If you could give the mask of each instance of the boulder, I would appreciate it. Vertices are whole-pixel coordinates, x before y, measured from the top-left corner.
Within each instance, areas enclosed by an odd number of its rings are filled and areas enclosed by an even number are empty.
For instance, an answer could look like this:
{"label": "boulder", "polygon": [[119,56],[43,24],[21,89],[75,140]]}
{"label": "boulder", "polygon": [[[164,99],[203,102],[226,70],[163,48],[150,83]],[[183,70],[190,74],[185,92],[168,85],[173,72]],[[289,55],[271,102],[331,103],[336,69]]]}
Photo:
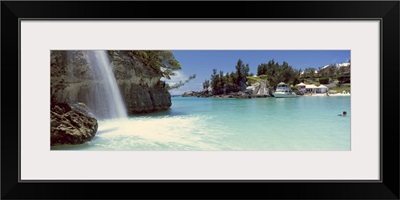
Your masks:
{"label": "boulder", "polygon": [[251,89],[246,89],[244,92],[244,93],[249,95],[253,95],[253,90]]}
{"label": "boulder", "polygon": [[187,91],[183,93],[182,96],[183,97],[188,97],[193,96],[194,92],[195,91]]}
{"label": "boulder", "polygon": [[85,104],[81,103],[69,104],[71,103],[55,103],[51,105],[51,145],[62,144],[81,144],[85,142],[90,141],[95,135],[97,131],[98,125],[97,121],[90,110]]}

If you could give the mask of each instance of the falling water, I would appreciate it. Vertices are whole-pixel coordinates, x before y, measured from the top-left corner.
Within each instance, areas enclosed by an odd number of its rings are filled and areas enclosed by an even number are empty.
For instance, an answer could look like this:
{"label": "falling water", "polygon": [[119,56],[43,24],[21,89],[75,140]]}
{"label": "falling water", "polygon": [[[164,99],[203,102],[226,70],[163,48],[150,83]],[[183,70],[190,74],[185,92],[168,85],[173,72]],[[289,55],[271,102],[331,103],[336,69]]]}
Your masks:
{"label": "falling water", "polygon": [[127,118],[127,112],[120,92],[114,75],[112,70],[112,66],[105,51],[88,51],[88,62],[95,78],[98,83],[93,87],[96,87],[94,91],[94,97],[93,101],[96,103],[95,109],[95,113],[98,118],[103,119],[112,119]]}

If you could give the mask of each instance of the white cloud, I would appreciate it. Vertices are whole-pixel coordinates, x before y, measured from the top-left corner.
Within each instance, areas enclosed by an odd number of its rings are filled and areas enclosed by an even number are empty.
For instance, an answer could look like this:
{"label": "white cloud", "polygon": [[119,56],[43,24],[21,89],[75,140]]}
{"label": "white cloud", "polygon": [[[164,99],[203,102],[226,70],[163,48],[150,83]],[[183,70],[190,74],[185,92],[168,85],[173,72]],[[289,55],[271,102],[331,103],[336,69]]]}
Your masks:
{"label": "white cloud", "polygon": [[[202,83],[194,83],[196,82],[195,79],[193,83],[192,81],[188,83],[187,83],[183,86],[180,87],[176,89],[169,90],[170,94],[173,95],[180,95],[187,91],[193,90],[196,91],[201,90],[202,86]],[[161,78],[161,81],[165,81],[166,83],[167,84],[171,86],[180,82],[180,81],[184,82],[184,81],[188,80],[189,76],[182,71],[176,71],[174,76],[171,76],[171,79]]]}
{"label": "white cloud", "polygon": [[180,90],[171,90],[169,91],[171,95],[181,95],[186,91]]}
{"label": "white cloud", "polygon": [[189,78],[188,74],[187,76],[183,71],[176,71],[174,76],[171,76],[171,79],[161,78],[161,81],[165,81],[167,84],[171,86],[175,84],[179,83],[179,81],[182,81],[183,82]]}

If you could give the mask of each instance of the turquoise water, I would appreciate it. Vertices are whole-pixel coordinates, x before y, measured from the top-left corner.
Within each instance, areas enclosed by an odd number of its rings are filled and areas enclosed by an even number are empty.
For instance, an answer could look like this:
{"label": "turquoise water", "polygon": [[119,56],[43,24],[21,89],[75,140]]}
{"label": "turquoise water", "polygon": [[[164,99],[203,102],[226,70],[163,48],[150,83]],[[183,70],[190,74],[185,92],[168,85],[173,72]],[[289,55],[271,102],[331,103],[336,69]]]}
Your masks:
{"label": "turquoise water", "polygon": [[[99,129],[93,140],[85,144],[72,146],[67,145],[52,147],[53,150],[177,150],[271,150],[283,151],[304,150],[350,150],[350,126],[351,122],[350,97],[309,97],[287,98],[232,99],[177,97],[172,97],[172,107],[167,111],[149,114],[130,116],[129,120],[109,121],[99,121]],[[343,111],[347,111],[347,117],[337,116]]]}

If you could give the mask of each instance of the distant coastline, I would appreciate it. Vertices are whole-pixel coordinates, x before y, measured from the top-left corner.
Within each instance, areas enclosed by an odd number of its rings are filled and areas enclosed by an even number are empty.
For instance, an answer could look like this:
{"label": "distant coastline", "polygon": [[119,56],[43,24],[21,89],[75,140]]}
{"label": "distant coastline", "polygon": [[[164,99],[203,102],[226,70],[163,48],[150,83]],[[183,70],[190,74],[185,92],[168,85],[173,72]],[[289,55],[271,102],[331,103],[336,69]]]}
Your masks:
{"label": "distant coastline", "polygon": [[237,92],[233,92],[226,94],[210,94],[212,93],[205,90],[201,91],[188,91],[181,95],[179,96],[186,97],[190,97],[209,98],[238,98],[242,99],[259,98],[266,98],[273,97],[272,95],[268,94],[262,94],[264,95],[258,94],[252,94],[252,92],[250,91],[246,91],[242,92],[242,91]]}
{"label": "distant coastline", "polygon": [[[188,97],[209,98],[234,98],[241,99],[262,98],[271,98],[275,97],[271,95],[257,95],[249,94],[244,92],[240,92],[227,94],[216,95],[206,94],[204,92],[188,91],[180,95],[171,95],[171,97]],[[301,97],[299,96],[310,97],[339,97],[346,96],[350,97],[352,95],[349,93],[310,93],[308,94],[302,94],[297,96]]]}

